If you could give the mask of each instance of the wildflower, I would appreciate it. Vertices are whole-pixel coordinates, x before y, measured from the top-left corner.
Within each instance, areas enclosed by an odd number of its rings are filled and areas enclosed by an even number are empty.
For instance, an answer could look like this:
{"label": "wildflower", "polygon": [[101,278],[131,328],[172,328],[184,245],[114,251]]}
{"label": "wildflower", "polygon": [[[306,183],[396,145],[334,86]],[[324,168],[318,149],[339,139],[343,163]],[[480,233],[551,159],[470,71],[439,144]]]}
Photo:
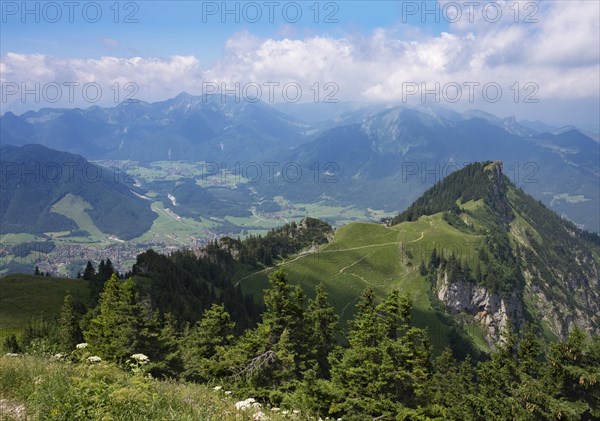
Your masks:
{"label": "wildflower", "polygon": [[97,363],[101,361],[102,359],[100,357],[96,356],[91,356],[87,358],[87,362],[92,363]]}
{"label": "wildflower", "polygon": [[226,395],[230,395],[233,393],[230,391],[225,391],[224,394]]}
{"label": "wildflower", "polygon": [[216,386],[212,389],[218,391],[222,389],[222,386]]}
{"label": "wildflower", "polygon": [[298,410],[293,410],[293,412],[292,410],[293,414],[298,414],[301,412]]}
{"label": "wildflower", "polygon": [[282,411],[283,416],[284,415],[286,415],[290,412],[287,410],[286,410]]}
{"label": "wildflower", "polygon": [[131,358],[140,362],[147,362],[149,361],[149,357],[141,353],[137,353],[139,354],[133,354],[131,357]]}
{"label": "wildflower", "polygon": [[255,404],[256,400],[253,398],[248,398],[247,400],[241,401],[236,402],[235,405],[236,410],[245,410],[249,408],[254,407],[256,408]]}
{"label": "wildflower", "polygon": [[253,415],[253,420],[256,421],[261,421],[266,420],[269,418],[261,411],[259,411]]}
{"label": "wildflower", "polygon": [[84,349],[88,347],[88,343],[87,343],[83,342],[85,343],[80,343],[76,345],[76,349]]}
{"label": "wildflower", "polygon": [[279,407],[274,407],[270,409],[272,410],[271,411],[277,412],[281,410],[280,409]]}
{"label": "wildflower", "polygon": [[17,353],[16,353],[7,353],[6,356],[9,357],[17,357],[21,355]]}
{"label": "wildflower", "polygon": [[53,358],[57,360],[61,360],[64,356],[64,354],[60,353],[55,354],[53,357]]}

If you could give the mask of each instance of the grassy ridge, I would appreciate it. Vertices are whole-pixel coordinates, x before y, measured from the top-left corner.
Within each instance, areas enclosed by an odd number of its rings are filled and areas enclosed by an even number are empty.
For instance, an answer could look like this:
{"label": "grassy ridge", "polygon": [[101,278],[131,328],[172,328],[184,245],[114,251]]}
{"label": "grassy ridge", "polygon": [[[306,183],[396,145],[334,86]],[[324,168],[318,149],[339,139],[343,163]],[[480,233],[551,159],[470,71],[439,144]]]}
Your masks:
{"label": "grassy ridge", "polygon": [[[290,280],[301,285],[307,294],[313,294],[315,284],[323,282],[330,294],[330,299],[345,323],[353,316],[355,302],[365,288],[371,287],[380,298],[393,289],[411,293],[414,303],[414,317],[417,325],[428,328],[434,348],[438,351],[448,344],[448,325],[433,309],[430,300],[430,284],[418,271],[421,259],[426,262],[434,247],[448,254],[454,252],[458,256],[473,263],[476,256],[475,250],[482,240],[481,236],[464,233],[447,224],[441,214],[423,217],[413,222],[406,222],[390,227],[379,224],[365,223],[352,223],[337,230],[333,241],[320,247],[316,252],[305,252],[280,262],[277,266],[284,268]],[[268,287],[267,275],[274,269],[267,269],[239,279],[241,286],[247,291],[257,293]]]}
{"label": "grassy ridge", "polygon": [[89,290],[87,282],[79,279],[71,279],[25,275],[10,275],[0,279],[0,341],[8,334],[20,332],[29,319],[38,315],[42,312],[47,316],[51,317],[59,314],[65,296],[68,292],[76,299],[87,305],[89,301]]}

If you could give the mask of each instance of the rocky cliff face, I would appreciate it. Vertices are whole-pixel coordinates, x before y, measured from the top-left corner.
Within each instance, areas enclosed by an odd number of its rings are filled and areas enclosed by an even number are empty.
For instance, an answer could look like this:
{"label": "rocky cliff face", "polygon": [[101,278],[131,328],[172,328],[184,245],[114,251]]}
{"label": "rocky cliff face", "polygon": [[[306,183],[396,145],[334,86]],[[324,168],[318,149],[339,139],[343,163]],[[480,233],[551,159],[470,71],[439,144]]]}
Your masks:
{"label": "rocky cliff face", "polygon": [[438,298],[445,303],[446,309],[453,314],[463,313],[472,316],[477,323],[481,324],[485,332],[485,338],[492,350],[498,342],[502,342],[507,328],[511,325],[518,328],[522,325],[524,313],[522,299],[516,292],[505,298],[496,293],[492,293],[483,287],[467,281],[458,281],[449,283],[446,274],[437,292]]}
{"label": "rocky cliff face", "polygon": [[548,329],[562,339],[566,338],[570,330],[575,326],[590,334],[598,334],[600,325],[600,277],[597,264],[593,261],[575,261],[587,269],[584,273],[585,277],[579,276],[567,270],[561,273],[556,271],[551,279],[541,276],[539,268],[533,264],[525,273],[527,281],[525,293],[531,304],[531,309],[534,316],[546,325]]}

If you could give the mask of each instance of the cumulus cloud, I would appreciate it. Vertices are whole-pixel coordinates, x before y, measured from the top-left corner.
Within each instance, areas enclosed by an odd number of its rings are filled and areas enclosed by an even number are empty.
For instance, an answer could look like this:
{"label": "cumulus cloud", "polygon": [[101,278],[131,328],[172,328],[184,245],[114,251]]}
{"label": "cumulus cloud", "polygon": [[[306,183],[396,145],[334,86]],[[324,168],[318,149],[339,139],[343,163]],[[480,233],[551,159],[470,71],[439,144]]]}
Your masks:
{"label": "cumulus cloud", "polygon": [[[599,3],[586,1],[576,2],[539,2],[536,10],[526,9],[523,1],[517,19],[511,2],[497,2],[503,6],[501,19],[494,23],[487,21],[480,6],[474,10],[472,23],[467,15],[450,26],[450,30],[435,36],[418,35],[409,40],[398,36],[411,28],[379,28],[366,35],[348,35],[344,37],[311,35],[300,39],[288,37],[281,39],[261,38],[244,31],[235,34],[226,41],[224,56],[210,67],[203,67],[195,56],[174,56],[167,58],[134,57],[130,58],[103,57],[98,59],[61,58],[35,54],[7,53],[1,60],[2,82],[41,82],[64,81],[85,83],[96,82],[108,88],[113,83],[135,82],[139,87],[138,98],[146,100],[163,99],[183,91],[199,94],[203,92],[203,83],[226,83],[230,88],[235,83],[281,83],[296,82],[306,91],[317,82],[321,87],[328,82],[335,82],[340,89],[335,98],[343,100],[380,101],[402,101],[407,84],[424,84],[430,90],[439,83],[442,87],[457,84],[465,87],[464,83],[496,83],[502,87],[505,97],[512,98],[514,93],[510,89],[518,81],[522,97],[532,92],[523,89],[524,83],[533,82],[539,87],[534,96],[539,99],[562,99],[597,98],[600,87]],[[312,100],[312,94],[303,96],[303,100]],[[537,22],[523,23],[526,17]],[[466,92],[461,99],[468,100]]]}

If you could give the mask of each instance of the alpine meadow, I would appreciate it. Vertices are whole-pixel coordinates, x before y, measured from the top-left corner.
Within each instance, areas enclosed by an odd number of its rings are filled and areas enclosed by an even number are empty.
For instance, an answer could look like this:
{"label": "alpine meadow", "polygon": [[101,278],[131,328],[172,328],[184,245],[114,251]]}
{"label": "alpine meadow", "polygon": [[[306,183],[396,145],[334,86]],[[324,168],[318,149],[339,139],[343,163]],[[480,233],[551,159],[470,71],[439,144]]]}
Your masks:
{"label": "alpine meadow", "polygon": [[479,421],[600,420],[600,2],[584,0],[383,1],[168,1],[58,2],[0,1],[0,420],[207,420]]}

